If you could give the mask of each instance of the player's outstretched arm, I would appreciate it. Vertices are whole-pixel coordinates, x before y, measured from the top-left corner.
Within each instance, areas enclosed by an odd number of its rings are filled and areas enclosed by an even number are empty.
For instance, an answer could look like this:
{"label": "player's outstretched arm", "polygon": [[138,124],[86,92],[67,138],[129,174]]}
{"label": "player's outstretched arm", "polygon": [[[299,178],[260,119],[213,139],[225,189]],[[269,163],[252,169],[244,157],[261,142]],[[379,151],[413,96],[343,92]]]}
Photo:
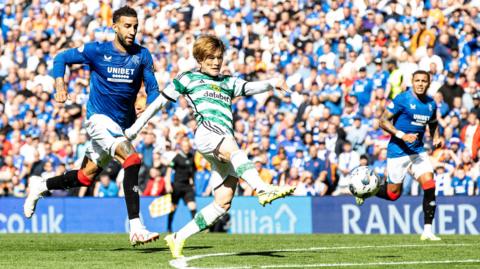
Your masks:
{"label": "player's outstretched arm", "polygon": [[413,134],[409,133],[407,134],[400,130],[397,130],[393,124],[392,121],[394,114],[389,111],[390,110],[385,110],[380,120],[380,127],[384,130],[398,138],[404,141],[409,143],[413,143],[417,138],[418,134]]}
{"label": "player's outstretched arm", "polygon": [[[174,102],[178,99],[185,87],[182,83],[182,78],[188,78],[182,73],[169,84],[150,104],[146,109],[135,122],[133,125],[124,132],[126,139],[133,140],[145,125],[160,109],[166,105],[169,101]],[[151,85],[155,86],[154,84]]]}
{"label": "player's outstretched arm", "polygon": [[266,80],[245,83],[243,92],[245,96],[253,95],[257,94],[276,89],[277,90],[285,92],[289,92],[289,89],[284,79],[282,78],[274,78]]}
{"label": "player's outstretched arm", "polygon": [[132,126],[125,131],[125,135],[129,140],[133,140],[145,125],[165,104],[167,100],[159,91],[159,87],[154,74],[153,60],[150,54],[147,51],[144,57],[143,56],[144,62],[141,63],[144,65],[143,72],[143,79],[147,95],[147,101],[148,107],[144,110],[143,110],[141,115],[135,122]]}
{"label": "player's outstretched arm", "polygon": [[136,139],[135,138],[141,130],[148,122],[152,117],[158,113],[166,104],[169,100],[167,96],[162,92],[145,110],[130,128],[126,129],[124,133],[126,138],[130,140]]}

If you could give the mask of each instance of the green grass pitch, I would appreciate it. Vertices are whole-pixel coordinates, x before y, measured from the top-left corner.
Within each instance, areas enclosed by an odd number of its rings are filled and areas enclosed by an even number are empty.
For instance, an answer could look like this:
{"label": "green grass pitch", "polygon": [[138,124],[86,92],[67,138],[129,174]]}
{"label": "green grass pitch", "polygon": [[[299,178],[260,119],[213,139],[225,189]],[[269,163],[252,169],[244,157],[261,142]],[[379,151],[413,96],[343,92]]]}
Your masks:
{"label": "green grass pitch", "polygon": [[194,236],[187,243],[184,250],[185,260],[172,262],[169,252],[162,239],[144,246],[134,248],[130,247],[127,234],[0,234],[0,268],[173,268],[341,268],[480,268],[480,236],[464,235],[456,235],[442,236],[443,240],[438,242],[421,242],[418,235],[233,235],[208,233]]}

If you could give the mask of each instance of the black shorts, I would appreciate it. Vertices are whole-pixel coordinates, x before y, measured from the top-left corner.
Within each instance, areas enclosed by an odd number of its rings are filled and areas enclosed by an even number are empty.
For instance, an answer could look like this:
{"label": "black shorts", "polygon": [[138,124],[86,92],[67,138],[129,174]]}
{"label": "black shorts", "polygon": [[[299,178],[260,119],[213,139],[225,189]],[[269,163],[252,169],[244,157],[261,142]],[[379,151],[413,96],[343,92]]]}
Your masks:
{"label": "black shorts", "polygon": [[180,199],[183,199],[185,203],[191,202],[195,202],[195,194],[192,186],[186,185],[175,185],[173,186],[172,199],[172,203],[176,205],[179,203]]}

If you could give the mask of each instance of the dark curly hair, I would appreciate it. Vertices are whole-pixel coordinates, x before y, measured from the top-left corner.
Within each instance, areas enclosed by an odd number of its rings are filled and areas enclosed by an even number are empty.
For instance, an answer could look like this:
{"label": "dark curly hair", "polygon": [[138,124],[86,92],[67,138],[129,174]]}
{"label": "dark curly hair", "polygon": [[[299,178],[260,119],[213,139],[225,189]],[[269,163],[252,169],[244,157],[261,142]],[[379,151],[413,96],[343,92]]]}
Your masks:
{"label": "dark curly hair", "polygon": [[137,12],[132,8],[128,6],[124,6],[124,7],[117,9],[113,14],[113,23],[116,23],[122,16],[133,17],[137,17]]}

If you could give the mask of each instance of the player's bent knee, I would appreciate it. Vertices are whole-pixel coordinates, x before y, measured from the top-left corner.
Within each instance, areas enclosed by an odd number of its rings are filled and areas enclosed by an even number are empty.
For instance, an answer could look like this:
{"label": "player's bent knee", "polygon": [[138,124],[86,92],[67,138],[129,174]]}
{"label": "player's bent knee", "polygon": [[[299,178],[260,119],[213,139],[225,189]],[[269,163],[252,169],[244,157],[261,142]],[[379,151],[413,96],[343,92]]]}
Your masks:
{"label": "player's bent knee", "polygon": [[217,148],[218,148],[218,155],[226,162],[230,161],[231,157],[231,154],[239,149],[237,144],[235,140],[233,138],[225,137],[221,142]]}
{"label": "player's bent knee", "polygon": [[132,153],[134,154],[129,155],[125,160],[122,165],[122,166],[124,169],[130,167],[130,166],[139,165],[141,164],[142,160],[140,157],[141,156],[137,153]]}
{"label": "player's bent knee", "polygon": [[82,169],[78,170],[77,175],[78,181],[84,186],[88,186],[92,185],[93,181],[94,175],[87,175]]}
{"label": "player's bent knee", "polygon": [[224,143],[229,143],[224,141],[227,139],[224,137],[218,144],[215,149],[214,148],[213,154],[216,159],[221,162],[226,163],[228,162],[230,158],[229,153],[225,153],[223,149],[224,145]]}
{"label": "player's bent knee", "polygon": [[118,155],[123,156],[129,156],[132,154],[136,153],[134,148],[133,146],[127,139],[123,137],[118,139],[116,144],[112,147],[113,151],[112,156]]}
{"label": "player's bent knee", "polygon": [[229,211],[229,210],[231,207],[231,202],[226,202],[228,203],[223,203],[218,205],[223,208],[225,211]]}
{"label": "player's bent knee", "polygon": [[215,198],[215,203],[226,211],[227,211],[230,209],[232,200],[234,195],[234,193],[229,190],[224,190],[224,192],[220,195],[216,193]]}
{"label": "player's bent knee", "polygon": [[225,196],[221,198],[223,199],[215,199],[215,203],[219,206],[226,211],[228,211],[231,207],[231,205],[232,199],[228,199],[230,198]]}

